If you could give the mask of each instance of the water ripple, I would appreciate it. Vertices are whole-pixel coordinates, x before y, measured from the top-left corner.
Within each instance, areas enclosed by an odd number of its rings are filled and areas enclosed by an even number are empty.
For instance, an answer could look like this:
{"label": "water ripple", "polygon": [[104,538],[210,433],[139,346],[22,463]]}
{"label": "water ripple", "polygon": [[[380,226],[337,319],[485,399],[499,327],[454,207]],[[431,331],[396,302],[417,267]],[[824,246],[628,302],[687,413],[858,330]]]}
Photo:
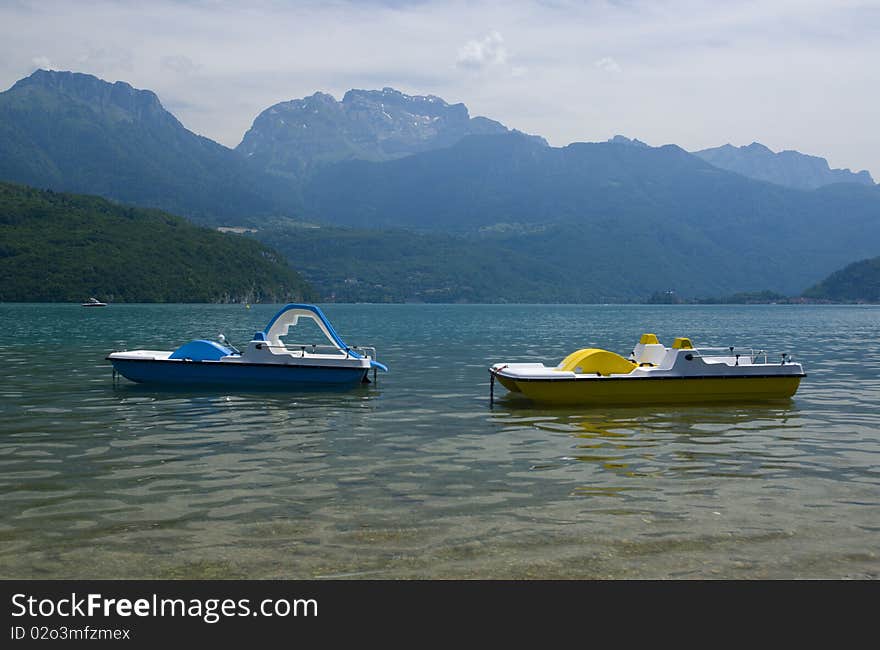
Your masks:
{"label": "water ripple", "polygon": [[[158,390],[123,383],[114,388],[104,356],[112,349],[167,346],[222,331],[233,341],[243,341],[274,313],[274,306],[114,306],[97,314],[63,305],[0,305],[5,340],[0,353],[0,577],[173,578],[451,577],[574,578],[615,577],[877,577],[876,534],[880,528],[880,428],[878,420],[880,344],[875,343],[878,309],[858,307],[688,307],[333,305],[326,310],[345,337],[376,345],[392,371],[375,385],[344,392],[267,393]],[[557,361],[574,348],[591,345],[625,352],[644,330],[723,346],[734,331],[738,342],[795,352],[810,373],[794,401],[771,406],[539,409],[502,397],[489,409],[487,366],[496,361]],[[38,356],[29,342],[46,342]]]}

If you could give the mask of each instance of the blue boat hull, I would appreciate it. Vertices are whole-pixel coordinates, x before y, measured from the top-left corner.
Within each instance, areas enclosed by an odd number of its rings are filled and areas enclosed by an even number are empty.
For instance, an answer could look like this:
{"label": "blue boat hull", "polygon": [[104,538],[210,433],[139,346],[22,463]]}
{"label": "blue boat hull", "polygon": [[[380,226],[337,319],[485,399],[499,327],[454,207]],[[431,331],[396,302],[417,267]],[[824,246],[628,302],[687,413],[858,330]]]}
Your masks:
{"label": "blue boat hull", "polygon": [[337,386],[358,384],[366,381],[369,368],[310,367],[276,364],[221,363],[215,362],[136,360],[111,359],[114,369],[126,378],[134,382],[179,385],[216,385],[246,387],[272,387]]}

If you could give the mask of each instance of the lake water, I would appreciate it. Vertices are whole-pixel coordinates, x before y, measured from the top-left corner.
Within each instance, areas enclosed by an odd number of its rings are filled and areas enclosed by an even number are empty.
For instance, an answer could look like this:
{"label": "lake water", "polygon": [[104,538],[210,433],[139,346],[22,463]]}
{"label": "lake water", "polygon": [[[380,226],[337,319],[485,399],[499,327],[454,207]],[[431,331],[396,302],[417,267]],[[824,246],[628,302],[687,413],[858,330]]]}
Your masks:
{"label": "lake water", "polygon": [[[391,371],[372,385],[341,393],[158,390],[113,380],[106,353],[123,348],[172,349],[193,338],[215,338],[219,332],[241,345],[275,313],[277,305],[114,305],[102,310],[72,305],[1,304],[0,320],[0,578],[428,578],[880,578],[880,308],[871,306],[625,306],[325,305],[325,312],[348,344],[374,345]],[[490,409],[487,367],[495,361],[555,362],[578,347],[604,347],[626,355],[643,332],[654,332],[667,344],[676,336],[689,336],[699,346],[749,345],[793,354],[809,373],[793,400],[775,404],[690,407],[539,409],[508,399],[500,385]]]}

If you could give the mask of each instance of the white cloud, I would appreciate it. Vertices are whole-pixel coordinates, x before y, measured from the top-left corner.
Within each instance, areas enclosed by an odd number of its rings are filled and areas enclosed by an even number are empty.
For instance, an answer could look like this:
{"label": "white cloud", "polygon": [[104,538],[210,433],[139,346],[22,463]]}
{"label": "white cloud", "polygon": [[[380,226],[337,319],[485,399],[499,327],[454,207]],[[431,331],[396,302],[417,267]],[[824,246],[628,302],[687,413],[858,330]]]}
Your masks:
{"label": "white cloud", "polygon": [[324,91],[340,98],[347,89],[393,86],[409,94],[433,94],[521,130],[542,135],[557,147],[573,141],[601,141],[622,132],[656,144],[677,143],[689,150],[759,140],[774,150],[793,149],[826,157],[832,166],[867,170],[880,179],[880,129],[876,128],[876,108],[880,103],[880,8],[877,0],[786,0],[720,3],[715,0],[629,0],[625,2],[561,0],[302,0],[153,0],[139,3],[132,0],[0,0],[0,91],[39,65],[90,73],[154,91],[188,128],[229,146],[236,146],[259,112],[275,103]]}
{"label": "white cloud", "polygon": [[43,69],[48,70],[53,69],[52,65],[49,58],[45,56],[37,56],[32,59],[32,63],[35,68]]}
{"label": "white cloud", "polygon": [[197,73],[202,66],[192,61],[189,57],[182,55],[170,55],[161,57],[160,62],[160,67],[164,70],[182,75],[191,75]]}
{"label": "white cloud", "polygon": [[81,71],[96,74],[130,74],[134,69],[134,54],[128,46],[111,43],[107,45],[89,45],[75,58],[76,64]]}
{"label": "white cloud", "polygon": [[505,64],[507,60],[507,53],[502,35],[496,31],[492,31],[481,39],[469,41],[458,50],[457,65],[464,68],[475,69],[481,69],[488,66]]}
{"label": "white cloud", "polygon": [[608,72],[614,73],[621,72],[621,68],[619,64],[611,57],[606,56],[594,62],[595,67]]}

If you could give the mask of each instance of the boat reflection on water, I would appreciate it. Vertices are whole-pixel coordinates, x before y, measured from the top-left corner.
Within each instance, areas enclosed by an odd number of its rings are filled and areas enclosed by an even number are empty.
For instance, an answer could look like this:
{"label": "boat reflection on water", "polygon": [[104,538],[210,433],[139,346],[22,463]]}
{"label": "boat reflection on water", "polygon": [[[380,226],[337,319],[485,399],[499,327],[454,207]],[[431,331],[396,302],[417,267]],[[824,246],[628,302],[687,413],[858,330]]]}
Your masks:
{"label": "boat reflection on water", "polygon": [[[261,458],[263,450],[250,447],[255,441],[268,441],[275,459],[281,458],[285,449],[296,455],[298,445],[306,443],[322,444],[328,431],[357,431],[368,425],[375,413],[381,392],[377,384],[361,385],[353,387],[304,387],[293,391],[285,388],[219,392],[212,387],[165,386],[120,382],[111,389],[119,411],[127,414],[113,426],[117,434],[122,434],[126,445],[147,445],[154,449],[164,448],[166,444],[176,448],[182,445],[188,446],[190,456],[212,457],[219,452],[213,443],[225,443],[222,453],[235,453],[237,443],[244,445],[240,450]],[[200,442],[212,444],[199,447]]]}
{"label": "boat reflection on water", "polygon": [[681,479],[738,477],[757,478],[783,474],[791,470],[804,471],[800,438],[801,418],[794,401],[754,404],[659,407],[616,407],[604,409],[535,409],[531,403],[514,400],[504,400],[495,404],[491,417],[503,427],[521,429],[526,426],[557,439],[551,447],[555,457],[535,459],[532,470],[568,470],[579,484],[570,491],[573,496],[624,496],[631,491],[666,489]]}

